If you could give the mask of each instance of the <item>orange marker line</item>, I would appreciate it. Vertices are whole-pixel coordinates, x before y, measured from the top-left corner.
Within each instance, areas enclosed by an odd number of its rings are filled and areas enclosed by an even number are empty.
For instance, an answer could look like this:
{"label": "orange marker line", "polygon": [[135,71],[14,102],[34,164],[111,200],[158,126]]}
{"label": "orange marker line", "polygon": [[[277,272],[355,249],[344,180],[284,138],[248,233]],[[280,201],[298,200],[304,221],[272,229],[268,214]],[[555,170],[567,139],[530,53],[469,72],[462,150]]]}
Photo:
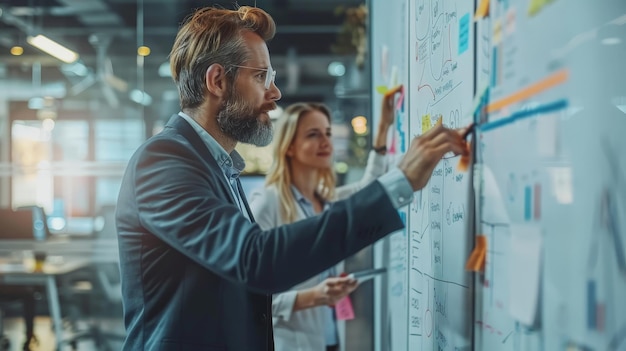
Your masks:
{"label": "orange marker line", "polygon": [[566,69],[563,69],[511,95],[487,105],[487,112],[490,113],[501,109],[506,106],[525,100],[541,92],[567,81],[569,73]]}

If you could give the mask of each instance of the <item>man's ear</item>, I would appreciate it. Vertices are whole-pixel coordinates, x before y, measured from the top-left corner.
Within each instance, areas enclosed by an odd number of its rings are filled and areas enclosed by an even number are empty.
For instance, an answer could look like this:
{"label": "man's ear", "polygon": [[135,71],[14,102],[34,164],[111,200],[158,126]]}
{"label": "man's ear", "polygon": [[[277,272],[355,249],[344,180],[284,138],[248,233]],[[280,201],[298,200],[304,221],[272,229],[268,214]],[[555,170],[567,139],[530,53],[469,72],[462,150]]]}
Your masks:
{"label": "man's ear", "polygon": [[219,97],[223,97],[226,93],[227,88],[226,71],[222,65],[218,64],[211,64],[207,70],[205,76],[205,83],[209,92],[214,95]]}

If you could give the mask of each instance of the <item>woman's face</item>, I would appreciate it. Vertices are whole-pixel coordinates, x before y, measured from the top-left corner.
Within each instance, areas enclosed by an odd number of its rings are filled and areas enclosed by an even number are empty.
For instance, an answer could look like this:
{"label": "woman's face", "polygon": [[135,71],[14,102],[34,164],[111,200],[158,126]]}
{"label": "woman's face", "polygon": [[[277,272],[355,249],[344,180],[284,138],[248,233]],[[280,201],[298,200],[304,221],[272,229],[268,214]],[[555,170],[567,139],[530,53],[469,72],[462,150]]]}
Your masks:
{"label": "woman's face", "polygon": [[328,117],[320,111],[315,110],[306,113],[300,117],[294,138],[287,152],[287,156],[291,157],[291,163],[292,167],[300,167],[318,169],[330,168],[332,164],[333,147],[331,137],[331,130]]}

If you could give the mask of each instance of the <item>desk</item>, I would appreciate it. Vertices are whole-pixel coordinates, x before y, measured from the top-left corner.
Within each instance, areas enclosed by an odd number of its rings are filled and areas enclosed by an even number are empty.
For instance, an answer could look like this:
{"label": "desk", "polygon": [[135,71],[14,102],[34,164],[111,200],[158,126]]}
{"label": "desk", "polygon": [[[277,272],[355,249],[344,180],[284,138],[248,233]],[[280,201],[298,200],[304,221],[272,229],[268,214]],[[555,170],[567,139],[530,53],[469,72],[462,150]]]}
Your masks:
{"label": "desk", "polygon": [[89,262],[82,260],[75,260],[55,262],[46,262],[41,271],[33,271],[34,261],[15,262],[0,259],[0,284],[13,285],[27,285],[38,286],[43,285],[46,289],[51,317],[54,327],[56,346],[56,350],[61,350],[62,340],[63,342],[62,323],[58,291],[56,284],[56,278],[61,275],[67,274],[87,266]]}
{"label": "desk", "polygon": [[[2,246],[0,250],[0,284],[15,285],[45,286],[48,299],[50,313],[54,328],[57,350],[61,350],[61,346],[63,342],[62,323],[59,298],[57,287],[57,277],[67,274],[96,263],[119,262],[117,240],[62,240],[42,242],[10,240],[2,240]],[[41,271],[34,272],[34,259],[15,259],[15,254],[23,251],[42,251],[47,253],[47,259]]]}
{"label": "desk", "polygon": [[45,241],[21,240],[8,240],[4,239],[0,240],[0,257],[5,256],[10,256],[23,251],[33,251],[45,252],[48,257],[55,256],[61,256],[65,258],[74,258],[87,260],[91,263],[115,263],[119,262],[119,254],[117,238],[72,239],[60,237],[58,238],[51,238]]}

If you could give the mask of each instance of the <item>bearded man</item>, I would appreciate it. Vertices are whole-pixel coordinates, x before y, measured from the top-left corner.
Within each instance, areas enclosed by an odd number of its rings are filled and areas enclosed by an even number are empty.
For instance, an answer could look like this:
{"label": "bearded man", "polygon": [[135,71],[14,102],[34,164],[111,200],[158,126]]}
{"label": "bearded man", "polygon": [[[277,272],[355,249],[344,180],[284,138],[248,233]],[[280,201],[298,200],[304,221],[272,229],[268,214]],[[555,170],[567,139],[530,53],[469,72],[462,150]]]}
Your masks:
{"label": "bearded man", "polygon": [[[398,166],[347,200],[337,202],[323,214],[303,221],[264,231],[254,222],[238,177],[245,164],[235,150],[237,142],[266,145],[272,140],[272,126],[268,115],[282,95],[274,83],[275,73],[272,67],[266,42],[274,36],[275,24],[269,14],[258,8],[243,6],[235,10],[208,7],[197,10],[180,28],[170,55],[172,74],[179,91],[181,112],[171,117],[164,130],[141,145],[129,161],[120,190],[116,212],[125,325],[127,334],[122,350],[273,351],[271,294],[282,291],[323,271],[403,226],[396,208],[409,204],[414,191],[425,186],[435,166],[446,152],[465,153],[462,130],[452,130],[439,126],[415,140]],[[355,281],[347,277],[337,279],[337,288],[354,286]]]}

